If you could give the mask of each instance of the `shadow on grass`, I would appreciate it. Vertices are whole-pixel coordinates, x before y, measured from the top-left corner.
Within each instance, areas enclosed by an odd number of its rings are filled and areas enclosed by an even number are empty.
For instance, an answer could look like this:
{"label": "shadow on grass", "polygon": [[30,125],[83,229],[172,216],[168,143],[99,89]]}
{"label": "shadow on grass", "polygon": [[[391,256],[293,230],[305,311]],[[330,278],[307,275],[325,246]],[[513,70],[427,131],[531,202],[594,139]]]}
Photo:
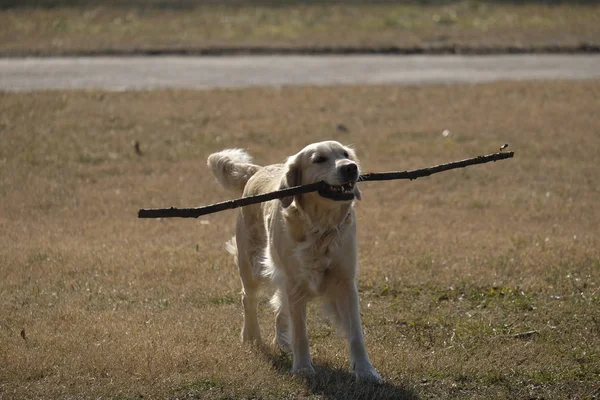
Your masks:
{"label": "shadow on grass", "polygon": [[[394,399],[418,399],[415,393],[405,387],[395,385],[385,382],[382,384],[377,384],[366,382],[358,382],[352,373],[326,365],[315,365],[316,374],[312,376],[297,377],[306,387],[311,394],[321,396],[325,399],[375,399],[379,400]],[[264,357],[268,360],[279,373],[289,375],[292,365],[292,361],[291,356],[281,353],[275,353],[272,349],[265,346],[260,351]]]}

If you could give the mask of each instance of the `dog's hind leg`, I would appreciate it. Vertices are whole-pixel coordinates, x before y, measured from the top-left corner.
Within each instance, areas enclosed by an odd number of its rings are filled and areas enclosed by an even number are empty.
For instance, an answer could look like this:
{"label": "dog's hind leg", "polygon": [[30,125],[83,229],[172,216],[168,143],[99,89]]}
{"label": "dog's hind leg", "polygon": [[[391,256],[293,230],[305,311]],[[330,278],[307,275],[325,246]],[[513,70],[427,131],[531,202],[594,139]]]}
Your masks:
{"label": "dog's hind leg", "polygon": [[258,307],[257,307],[259,287],[259,282],[254,276],[252,269],[252,263],[251,258],[248,253],[244,241],[236,240],[237,243],[231,243],[230,248],[236,245],[235,252],[236,260],[242,284],[242,300],[244,321],[241,336],[243,343],[261,343],[261,338],[260,329],[258,319]]}
{"label": "dog's hind leg", "polygon": [[274,308],[275,312],[275,337],[274,342],[283,352],[288,353],[292,352],[291,351],[289,325],[289,313],[286,296],[281,289],[277,289],[271,300],[271,304]]}
{"label": "dog's hind leg", "polygon": [[241,335],[244,343],[250,342],[261,343],[261,336],[258,318],[258,293],[259,289],[257,280],[252,275],[252,269],[251,262],[247,255],[242,253],[238,258],[238,263],[240,275],[243,287],[242,290],[242,302],[243,306],[244,322]]}
{"label": "dog's hind leg", "polygon": [[243,343],[260,343],[262,339],[261,338],[260,329],[258,321],[257,308],[257,292],[254,287],[251,289],[245,284],[242,290],[242,302],[244,310],[244,322],[241,335]]}

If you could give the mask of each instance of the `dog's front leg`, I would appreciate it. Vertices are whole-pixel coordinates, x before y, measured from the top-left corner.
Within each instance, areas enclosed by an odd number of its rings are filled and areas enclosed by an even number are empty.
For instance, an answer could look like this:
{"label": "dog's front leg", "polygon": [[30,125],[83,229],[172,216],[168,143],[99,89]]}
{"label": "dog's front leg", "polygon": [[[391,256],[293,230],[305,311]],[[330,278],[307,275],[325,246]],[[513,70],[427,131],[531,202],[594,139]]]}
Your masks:
{"label": "dog's front leg", "polygon": [[307,301],[305,297],[293,290],[287,292],[290,319],[293,362],[292,372],[302,374],[312,374],[315,372],[311,361],[308,338],[306,328],[306,307]]}
{"label": "dog's front leg", "polygon": [[372,365],[367,353],[362,331],[357,287],[355,282],[352,280],[339,283],[335,289],[331,294],[330,300],[333,304],[337,319],[348,339],[351,365],[358,380],[366,380],[381,383],[382,379],[379,374]]}

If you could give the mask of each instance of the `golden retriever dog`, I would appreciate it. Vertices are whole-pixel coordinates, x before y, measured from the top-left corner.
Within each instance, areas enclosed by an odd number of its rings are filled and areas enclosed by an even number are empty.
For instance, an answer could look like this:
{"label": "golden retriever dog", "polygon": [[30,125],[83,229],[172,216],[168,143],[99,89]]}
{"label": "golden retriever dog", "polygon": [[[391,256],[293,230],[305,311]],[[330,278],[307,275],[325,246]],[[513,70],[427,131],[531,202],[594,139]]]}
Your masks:
{"label": "golden retriever dog", "polygon": [[236,259],[243,288],[242,295],[244,322],[241,335],[244,342],[262,343],[257,314],[257,300],[260,287],[264,284],[273,285],[275,292],[270,302],[275,310],[275,342],[284,351],[293,353],[292,373],[313,374],[314,370],[310,354],[306,325],[306,307],[309,300],[319,297],[324,300],[325,310],[348,338],[351,366],[358,379],[381,382],[381,377],[372,365],[366,351],[361,324],[357,286],[357,262],[356,225],[353,202],[362,198],[356,182],[360,175],[359,163],[353,150],[334,141],[326,141],[309,145],[296,154],[288,158],[286,163],[261,167],[252,163],[251,157],[243,150],[231,149],[212,154],[208,159],[208,164],[221,185],[246,197],[324,180],[329,185],[321,191],[271,201],[242,208],[237,220],[236,234],[226,247]]}

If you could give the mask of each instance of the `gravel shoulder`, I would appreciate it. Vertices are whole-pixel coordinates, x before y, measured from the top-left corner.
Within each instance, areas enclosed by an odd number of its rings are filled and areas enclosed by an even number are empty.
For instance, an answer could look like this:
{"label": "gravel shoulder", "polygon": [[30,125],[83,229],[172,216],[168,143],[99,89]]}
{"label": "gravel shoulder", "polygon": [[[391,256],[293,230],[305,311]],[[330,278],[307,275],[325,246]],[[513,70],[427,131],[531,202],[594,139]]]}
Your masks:
{"label": "gravel shoulder", "polygon": [[376,55],[366,56],[271,56],[181,57],[95,57],[73,58],[22,58],[0,59],[0,90],[23,91],[46,89],[102,89],[115,91],[172,88],[204,89],[219,87],[237,87],[301,85],[406,84],[448,83],[467,82],[475,83],[505,80],[600,79],[600,55],[512,55],[490,56],[404,56],[400,57]]}

